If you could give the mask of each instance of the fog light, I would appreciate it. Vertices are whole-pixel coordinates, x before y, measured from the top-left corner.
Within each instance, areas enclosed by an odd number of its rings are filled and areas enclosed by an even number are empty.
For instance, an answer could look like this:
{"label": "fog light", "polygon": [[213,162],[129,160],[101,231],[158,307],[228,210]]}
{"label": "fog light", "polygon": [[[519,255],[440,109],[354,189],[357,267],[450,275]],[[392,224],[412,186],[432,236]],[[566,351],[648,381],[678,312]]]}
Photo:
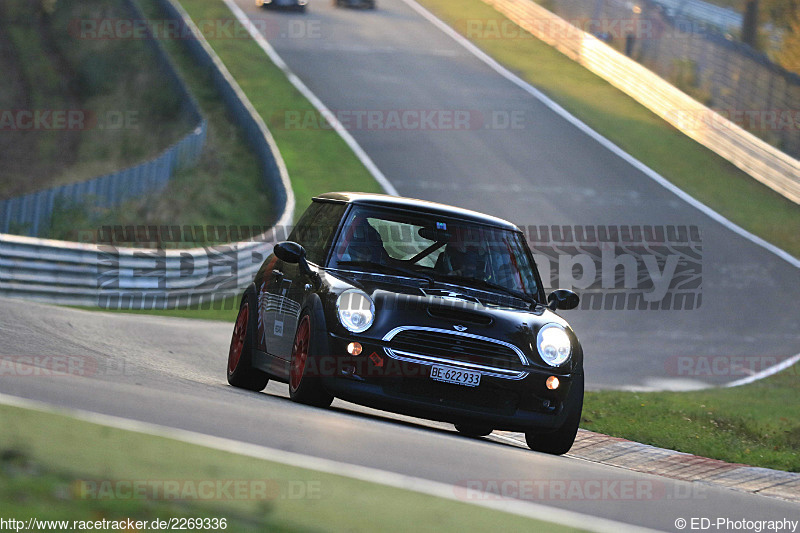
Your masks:
{"label": "fog light", "polygon": [[549,376],[546,381],[546,385],[548,389],[553,390],[557,389],[559,387],[560,383],[558,378],[554,376]]}
{"label": "fog light", "polygon": [[349,354],[355,356],[359,355],[362,351],[362,349],[363,349],[361,344],[357,342],[352,342],[347,345],[347,350]]}

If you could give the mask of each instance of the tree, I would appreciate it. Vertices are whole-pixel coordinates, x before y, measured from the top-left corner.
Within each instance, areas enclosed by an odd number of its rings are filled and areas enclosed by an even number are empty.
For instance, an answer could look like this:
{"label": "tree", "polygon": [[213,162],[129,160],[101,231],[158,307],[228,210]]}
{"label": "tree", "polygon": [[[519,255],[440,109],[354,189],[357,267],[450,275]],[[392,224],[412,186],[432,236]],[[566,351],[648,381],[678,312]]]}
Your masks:
{"label": "tree", "polygon": [[760,0],[761,8],[761,12],[765,14],[764,18],[780,29],[788,29],[792,25],[792,21],[797,22],[800,17],[800,0]]}
{"label": "tree", "polygon": [[776,56],[777,61],[786,69],[800,74],[800,0],[761,0],[761,11],[769,22],[778,30],[783,31],[783,38],[780,51]]}
{"label": "tree", "polygon": [[759,48],[757,40],[758,40],[758,22],[759,0],[746,0],[741,32],[741,41],[749,45],[754,48]]}
{"label": "tree", "polygon": [[778,56],[778,60],[783,67],[793,72],[800,74],[800,17],[795,17],[791,22],[783,39],[781,50]]}

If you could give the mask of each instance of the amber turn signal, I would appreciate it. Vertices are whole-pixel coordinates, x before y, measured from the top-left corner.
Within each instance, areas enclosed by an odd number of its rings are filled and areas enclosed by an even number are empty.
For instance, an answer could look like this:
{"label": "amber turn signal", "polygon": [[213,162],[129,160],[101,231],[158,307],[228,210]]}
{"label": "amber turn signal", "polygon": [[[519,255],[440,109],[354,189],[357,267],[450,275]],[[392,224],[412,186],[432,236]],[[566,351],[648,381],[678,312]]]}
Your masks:
{"label": "amber turn signal", "polygon": [[357,342],[352,342],[347,345],[347,350],[349,354],[355,356],[359,355],[362,351],[362,349],[363,349],[361,344]]}

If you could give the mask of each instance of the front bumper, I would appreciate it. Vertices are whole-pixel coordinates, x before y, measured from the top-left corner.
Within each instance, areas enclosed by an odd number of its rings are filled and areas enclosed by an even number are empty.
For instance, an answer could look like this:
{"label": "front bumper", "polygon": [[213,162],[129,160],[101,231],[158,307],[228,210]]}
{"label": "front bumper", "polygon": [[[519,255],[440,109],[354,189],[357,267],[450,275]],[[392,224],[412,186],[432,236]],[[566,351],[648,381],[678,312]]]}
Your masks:
{"label": "front bumper", "polygon": [[285,7],[300,7],[305,6],[308,2],[308,0],[263,0],[264,4],[268,6]]}
{"label": "front bumper", "polygon": [[[482,373],[480,385],[473,387],[436,381],[429,376],[432,364],[394,359],[382,344],[367,339],[345,338],[331,334],[329,340],[331,363],[322,375],[323,385],[337,397],[367,406],[417,417],[459,424],[487,425],[495,429],[514,431],[545,430],[557,429],[564,424],[572,404],[580,400],[571,393],[575,374],[556,374],[561,383],[557,390],[549,390],[544,382],[554,373],[528,366],[525,377],[518,379],[502,377],[490,372]],[[359,356],[347,355],[347,343],[358,340],[364,348]]]}

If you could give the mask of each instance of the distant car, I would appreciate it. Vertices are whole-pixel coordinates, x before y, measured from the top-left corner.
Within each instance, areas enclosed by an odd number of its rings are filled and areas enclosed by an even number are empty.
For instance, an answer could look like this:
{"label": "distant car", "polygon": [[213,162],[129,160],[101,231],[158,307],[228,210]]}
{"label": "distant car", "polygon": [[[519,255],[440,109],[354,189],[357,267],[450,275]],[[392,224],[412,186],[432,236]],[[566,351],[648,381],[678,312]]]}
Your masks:
{"label": "distant car", "polygon": [[308,0],[255,0],[255,5],[258,7],[271,8],[269,7],[288,8],[293,8],[301,12],[305,12]]}
{"label": "distant car", "polygon": [[333,0],[333,5],[337,7],[363,7],[369,9],[375,9],[376,5],[376,0]]}
{"label": "distant car", "polygon": [[419,200],[391,196],[359,193],[327,193],[315,198],[285,242],[278,242],[243,295],[229,350],[227,378],[230,385],[256,391],[263,390],[270,379],[288,383],[292,401],[326,408],[334,397],[388,411],[453,423],[460,433],[474,437],[487,435],[495,429],[524,432],[531,449],[556,454],[566,453],[573,443],[581,416],[584,390],[583,350],[572,328],[555,310],[576,308],[579,296],[568,290],[556,290],[547,297],[523,233],[510,222],[467,210]]}

